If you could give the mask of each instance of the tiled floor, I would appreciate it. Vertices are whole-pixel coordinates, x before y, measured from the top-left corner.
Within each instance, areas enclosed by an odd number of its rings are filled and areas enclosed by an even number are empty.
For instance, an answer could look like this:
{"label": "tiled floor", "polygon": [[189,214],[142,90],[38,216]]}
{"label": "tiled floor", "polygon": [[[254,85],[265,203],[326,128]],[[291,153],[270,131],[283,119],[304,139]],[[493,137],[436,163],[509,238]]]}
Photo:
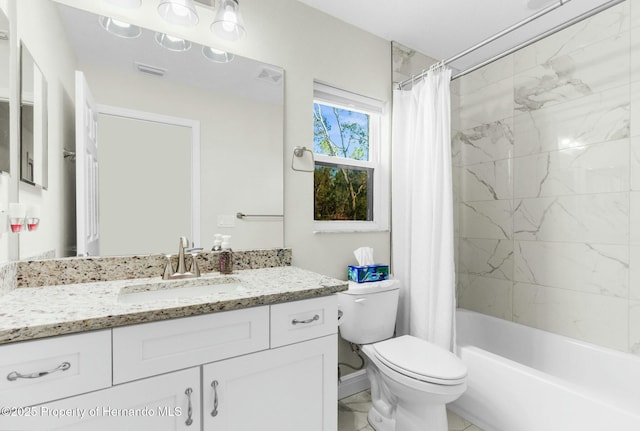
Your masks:
{"label": "tiled floor", "polygon": [[[338,431],[374,431],[368,424],[367,419],[367,414],[371,404],[370,394],[367,390],[343,399],[338,402]],[[472,424],[451,412],[447,412],[449,427],[449,431],[482,431],[481,429]]]}

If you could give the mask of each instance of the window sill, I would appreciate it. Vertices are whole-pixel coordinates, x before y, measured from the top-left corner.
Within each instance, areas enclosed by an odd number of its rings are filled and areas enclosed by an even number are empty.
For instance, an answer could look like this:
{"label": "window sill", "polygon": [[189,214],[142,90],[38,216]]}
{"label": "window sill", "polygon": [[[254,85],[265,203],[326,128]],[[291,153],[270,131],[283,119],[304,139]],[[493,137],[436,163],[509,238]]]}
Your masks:
{"label": "window sill", "polygon": [[314,227],[313,234],[336,233],[363,233],[386,232],[390,231],[389,227],[376,222],[349,222],[342,221],[338,222],[314,222]]}
{"label": "window sill", "polygon": [[315,230],[311,232],[314,234],[328,234],[349,233],[367,233],[386,232],[390,232],[390,230],[388,229],[351,229],[349,230]]}

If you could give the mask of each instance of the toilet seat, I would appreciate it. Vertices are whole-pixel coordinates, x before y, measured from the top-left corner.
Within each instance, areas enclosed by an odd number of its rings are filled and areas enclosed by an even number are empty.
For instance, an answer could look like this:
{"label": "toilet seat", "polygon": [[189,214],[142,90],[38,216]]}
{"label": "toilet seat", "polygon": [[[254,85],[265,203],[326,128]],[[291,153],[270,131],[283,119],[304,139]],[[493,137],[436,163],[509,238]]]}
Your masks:
{"label": "toilet seat", "polygon": [[467,369],[463,362],[454,354],[436,345],[415,337],[406,335],[376,343],[372,345],[376,358],[385,365],[395,371],[408,377],[422,381],[442,385],[458,385],[466,381]]}

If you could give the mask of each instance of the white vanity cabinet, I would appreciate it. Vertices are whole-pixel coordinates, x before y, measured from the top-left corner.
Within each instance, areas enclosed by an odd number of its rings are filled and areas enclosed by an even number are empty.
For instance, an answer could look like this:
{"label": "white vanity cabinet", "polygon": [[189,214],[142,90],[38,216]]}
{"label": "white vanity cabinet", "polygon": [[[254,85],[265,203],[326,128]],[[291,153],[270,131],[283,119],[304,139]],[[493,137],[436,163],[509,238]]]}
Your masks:
{"label": "white vanity cabinet", "polygon": [[203,430],[208,431],[250,431],[261,430],[294,431],[335,431],[337,424],[337,373],[336,336],[329,336],[206,365],[203,368]]}
{"label": "white vanity cabinet", "polygon": [[[107,389],[39,405],[20,411],[21,417],[0,418],[0,429],[92,431],[132,430],[147,431],[188,431],[201,429],[200,392],[200,367],[184,370],[112,387]],[[6,418],[7,429],[3,423]]]}
{"label": "white vanity cabinet", "polygon": [[[134,325],[101,331],[101,346],[95,359],[103,365],[92,371],[108,377],[107,389],[96,387],[76,392],[77,396],[64,392],[65,399],[35,397],[38,404],[30,408],[36,417],[0,417],[0,429],[68,430],[159,430],[254,431],[259,429],[285,431],[337,431],[337,301],[335,294],[311,299]],[[65,336],[29,342],[37,347],[38,343],[54,343]],[[17,345],[0,346],[0,359],[7,350]],[[12,406],[11,393],[6,393],[2,401]],[[52,415],[63,411],[72,413],[61,418]]]}
{"label": "white vanity cabinet", "polygon": [[148,323],[117,328],[113,328],[113,383],[117,384],[159,374],[258,351],[269,349],[269,305],[232,311]]}
{"label": "white vanity cabinet", "polygon": [[205,365],[203,369],[203,426],[205,431],[250,431],[259,430],[298,431],[335,431],[337,426],[337,302],[334,296],[278,304],[270,306],[270,350]]}
{"label": "white vanity cabinet", "polygon": [[[0,346],[0,407],[13,407],[33,405],[100,389],[110,387],[112,383],[111,334],[110,329],[92,332],[55,337],[39,340],[27,341]],[[0,430],[4,429],[0,424]]]}

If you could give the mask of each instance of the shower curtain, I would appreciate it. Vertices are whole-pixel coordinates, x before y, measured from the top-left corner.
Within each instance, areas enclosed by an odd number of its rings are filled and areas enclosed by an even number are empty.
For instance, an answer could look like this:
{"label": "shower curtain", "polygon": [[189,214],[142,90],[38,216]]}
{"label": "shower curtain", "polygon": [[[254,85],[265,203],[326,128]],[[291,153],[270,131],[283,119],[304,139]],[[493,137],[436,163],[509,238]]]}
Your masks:
{"label": "shower curtain", "polygon": [[453,212],[450,124],[450,88],[451,70],[440,64],[431,69],[424,80],[414,85],[411,90],[395,90],[393,100],[392,151],[392,258],[394,275],[402,282],[397,333],[410,334],[434,343],[448,350],[454,347],[455,285]]}

